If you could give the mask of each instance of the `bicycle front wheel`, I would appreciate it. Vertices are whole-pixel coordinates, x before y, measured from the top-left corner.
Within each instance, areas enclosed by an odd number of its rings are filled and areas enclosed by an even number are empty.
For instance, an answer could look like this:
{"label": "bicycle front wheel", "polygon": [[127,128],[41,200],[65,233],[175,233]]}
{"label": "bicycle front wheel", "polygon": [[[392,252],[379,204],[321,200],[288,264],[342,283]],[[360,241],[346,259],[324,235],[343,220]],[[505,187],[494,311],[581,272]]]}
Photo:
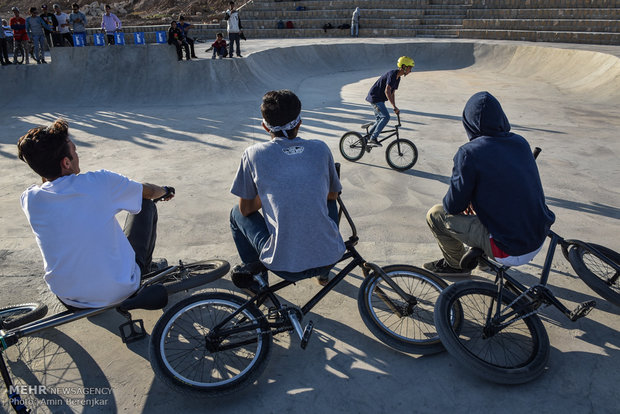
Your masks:
{"label": "bicycle front wheel", "polygon": [[0,329],[9,330],[18,327],[27,323],[35,321],[44,317],[47,313],[48,309],[46,305],[39,303],[25,303],[27,304],[14,305],[6,307],[0,308]]}
{"label": "bicycle front wheel", "polygon": [[[227,293],[213,292],[193,296],[181,301],[164,313],[154,328],[149,346],[151,364],[156,375],[173,389],[186,394],[192,391],[198,391],[198,395],[213,397],[225,395],[253,382],[264,371],[271,347],[271,333],[266,324],[264,316],[255,306],[251,304],[225,324],[220,335],[214,335],[212,329],[235,312],[245,303],[244,299]],[[225,330],[235,328],[235,332],[226,334]]]}
{"label": "bicycle front wheel", "polygon": [[[543,372],[549,357],[550,347],[548,336],[542,323],[537,315],[526,316],[530,307],[523,306],[528,303],[523,299],[513,303],[518,296],[504,289],[502,293],[502,304],[501,315],[515,313],[500,325],[490,320],[496,313],[498,292],[497,286],[491,283],[474,281],[466,281],[453,284],[443,291],[437,302],[435,309],[435,323],[441,340],[448,351],[463,366],[484,379],[503,384],[519,384],[533,380]],[[462,308],[461,322],[457,325],[452,324],[452,316],[455,305]]]}
{"label": "bicycle front wheel", "polygon": [[[169,295],[178,292],[192,289],[214,281],[226,275],[230,269],[230,265],[227,261],[221,260],[207,260],[192,263],[179,265],[178,268],[168,274],[161,280]],[[146,275],[143,283],[149,283],[150,275]],[[152,276],[157,278],[157,272]]]}
{"label": "bicycle front wheel", "polygon": [[[620,305],[620,276],[619,272],[606,262],[594,252],[583,246],[577,245],[572,245],[569,250],[569,262],[578,275],[588,286],[602,297],[619,307]],[[606,247],[600,245],[589,243],[589,244],[618,266],[620,266],[620,254]]]}
{"label": "bicycle front wheel", "polygon": [[366,147],[366,140],[360,134],[356,132],[351,131],[346,133],[341,137],[340,142],[340,151],[343,157],[349,161],[356,161],[362,158]]}
{"label": "bicycle front wheel", "polygon": [[358,294],[358,308],[363,321],[370,331],[380,340],[389,346],[403,352],[427,355],[440,352],[444,349],[440,341],[434,325],[433,315],[435,303],[441,292],[447,285],[444,281],[426,270],[407,265],[392,265],[381,268],[389,278],[409,297],[403,298],[379,275],[373,272],[363,281]]}
{"label": "bicycle front wheel", "polygon": [[400,171],[404,171],[413,167],[417,161],[418,157],[418,152],[416,146],[411,141],[404,139],[397,139],[389,144],[386,150],[386,160],[389,166],[394,169]]}

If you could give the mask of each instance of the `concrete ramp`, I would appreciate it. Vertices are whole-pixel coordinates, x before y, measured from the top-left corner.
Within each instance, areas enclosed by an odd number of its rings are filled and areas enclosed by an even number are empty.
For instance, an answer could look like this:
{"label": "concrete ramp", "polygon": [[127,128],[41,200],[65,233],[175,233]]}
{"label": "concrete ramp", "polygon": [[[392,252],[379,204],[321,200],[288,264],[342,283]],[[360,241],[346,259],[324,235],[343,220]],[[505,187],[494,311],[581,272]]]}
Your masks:
{"label": "concrete ramp", "polygon": [[16,98],[3,105],[35,107],[46,97],[60,97],[59,106],[93,106],[123,104],[136,105],[162,105],[178,103],[215,103],[253,99],[270,89],[294,88],[306,79],[342,72],[357,71],[379,72],[389,69],[400,54],[414,57],[417,71],[453,70],[470,67],[499,74],[547,81],[570,93],[585,94],[595,101],[617,101],[620,88],[620,59],[616,56],[595,51],[567,49],[517,43],[405,41],[399,43],[382,44],[352,43],[312,44],[271,48],[254,52],[241,59],[177,61],[174,49],[168,45],[110,47],[56,48],[52,50],[52,63],[48,65],[35,65],[3,67],[1,71],[7,94]]}

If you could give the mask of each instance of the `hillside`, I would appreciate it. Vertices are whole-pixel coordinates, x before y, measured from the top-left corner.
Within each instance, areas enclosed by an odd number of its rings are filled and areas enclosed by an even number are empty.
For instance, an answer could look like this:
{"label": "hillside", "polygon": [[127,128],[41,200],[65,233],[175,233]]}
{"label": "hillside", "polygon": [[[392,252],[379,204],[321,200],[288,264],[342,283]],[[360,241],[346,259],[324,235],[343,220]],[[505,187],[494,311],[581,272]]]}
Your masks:
{"label": "hillside", "polygon": [[[126,0],[124,1],[106,3],[111,5],[113,11],[121,20],[124,26],[137,25],[164,24],[169,22],[172,18],[176,18],[181,14],[185,16],[188,21],[196,23],[208,23],[215,19],[219,21],[222,17],[221,12],[228,8],[228,0],[189,0],[181,2],[170,0]],[[29,0],[0,0],[0,14],[4,20],[13,16],[11,9],[14,5],[20,9],[22,17],[28,16],[28,9],[35,4],[39,9],[42,4],[47,4],[49,11],[53,12],[52,5],[58,3],[66,14],[71,13],[71,5],[75,1],[54,1],[47,3],[43,0],[35,1]],[[89,22],[88,27],[96,27],[100,24],[103,8],[106,2],[82,2],[78,0],[82,11],[86,14]],[[241,6],[245,1],[238,1],[236,5]]]}

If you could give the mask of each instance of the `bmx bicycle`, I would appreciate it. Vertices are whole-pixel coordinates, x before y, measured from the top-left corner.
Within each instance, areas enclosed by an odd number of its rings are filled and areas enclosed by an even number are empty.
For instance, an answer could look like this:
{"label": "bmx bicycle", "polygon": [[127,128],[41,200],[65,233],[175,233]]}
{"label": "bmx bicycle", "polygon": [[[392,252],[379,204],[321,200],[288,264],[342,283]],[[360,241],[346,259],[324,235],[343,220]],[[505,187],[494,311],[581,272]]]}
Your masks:
{"label": "bmx bicycle", "polygon": [[[268,271],[262,267],[254,277],[261,288],[248,299],[238,295],[222,292],[201,293],[180,301],[164,313],[153,330],[149,346],[150,360],[154,371],[160,379],[175,391],[208,397],[214,397],[232,393],[255,381],[265,368],[271,349],[273,336],[285,332],[296,332],[302,349],[306,348],[315,324],[311,320],[302,328],[302,320],[318,303],[356,267],[360,267],[364,276],[358,295],[358,309],[364,323],[377,338],[389,346],[402,352],[420,354],[432,354],[443,350],[434,326],[432,313],[436,299],[447,284],[435,275],[423,269],[407,265],[391,265],[382,267],[366,261],[355,249],[358,239],[356,228],[340,197],[338,197],[339,219],[343,214],[351,229],[351,235],[345,243],[347,250],[339,262],[345,262],[341,271],[325,286],[301,307],[281,303],[275,293],[294,282],[282,281],[270,286],[261,274]],[[271,305],[264,314],[258,307],[270,301]]]}
{"label": "bmx bicycle", "polygon": [[456,358],[465,368],[490,381],[506,384],[519,384],[533,380],[543,372],[549,357],[550,343],[546,330],[537,314],[546,307],[553,306],[569,318],[573,322],[587,315],[596,305],[594,300],[583,302],[571,311],[558,300],[547,286],[548,279],[555,251],[558,245],[578,276],[594,291],[615,305],[620,307],[620,254],[604,246],[573,239],[564,239],[553,231],[549,231],[550,242],[539,282],[527,288],[506,272],[509,268],[486,257],[481,249],[475,248],[468,251],[461,260],[461,269],[473,269],[479,261],[485,264],[496,274],[495,282],[466,281],[453,284],[443,291],[435,305],[434,320],[441,341],[450,354]]}
{"label": "bmx bicycle", "polygon": [[[396,139],[387,146],[386,151],[386,160],[389,166],[394,169],[400,171],[404,171],[413,167],[417,161],[418,153],[416,146],[409,140],[400,138],[399,129],[401,127],[400,114],[397,114],[397,123],[393,129],[385,130],[381,131],[379,141],[380,143],[396,135]],[[340,151],[343,157],[349,161],[355,162],[362,158],[365,152],[370,153],[374,147],[368,143],[370,135],[368,130],[375,122],[369,122],[360,127],[367,130],[364,135],[354,131],[348,131],[341,137],[339,145]],[[386,134],[386,136],[381,135]]]}
{"label": "bmx bicycle", "polygon": [[[153,310],[163,309],[168,303],[168,295],[193,289],[218,279],[227,274],[230,268],[229,263],[223,260],[205,260],[187,264],[181,261],[176,265],[143,275],[138,291],[119,304],[98,308],[68,310],[46,317],[48,307],[39,303],[28,303],[0,308],[0,373],[5,384],[11,407],[19,414],[30,412],[15,388],[5,360],[4,350],[17,344],[21,338],[33,335],[42,331],[102,313],[115,308],[127,321],[119,326],[121,339],[125,344],[144,338],[146,333],[142,319],[132,319],[130,311],[138,309]],[[170,187],[170,191],[175,191]]]}

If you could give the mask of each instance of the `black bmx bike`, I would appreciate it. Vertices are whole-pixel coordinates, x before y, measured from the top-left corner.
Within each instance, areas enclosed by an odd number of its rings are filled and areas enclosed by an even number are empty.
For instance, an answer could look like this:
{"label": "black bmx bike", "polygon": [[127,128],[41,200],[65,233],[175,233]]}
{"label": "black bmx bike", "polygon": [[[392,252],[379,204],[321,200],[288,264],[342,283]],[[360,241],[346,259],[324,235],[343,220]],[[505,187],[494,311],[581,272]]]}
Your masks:
{"label": "black bmx bike", "polygon": [[[309,321],[302,327],[303,320],[314,307],[356,267],[360,267],[364,276],[358,295],[358,309],[364,323],[377,338],[392,348],[406,353],[432,354],[443,350],[433,323],[433,311],[435,302],[446,283],[430,272],[410,265],[391,265],[382,267],[366,261],[355,249],[358,239],[356,228],[340,197],[338,197],[339,215],[346,218],[352,234],[346,242],[346,252],[340,261],[344,266],[333,279],[301,307],[281,303],[275,293],[293,284],[289,281],[281,281],[270,287],[262,273],[268,271],[263,268],[254,277],[261,289],[248,299],[239,295],[222,292],[201,293],[180,301],[164,313],[154,328],[149,346],[150,358],[154,371],[163,382],[178,392],[208,397],[230,394],[255,381],[265,368],[271,349],[273,336],[285,332],[296,332],[301,347],[305,349],[313,331],[314,323]],[[270,303],[267,311],[263,312],[259,306]]]}
{"label": "black bmx bike", "polygon": [[493,382],[507,384],[525,383],[538,377],[546,367],[550,351],[550,343],[546,330],[537,314],[546,307],[553,306],[573,321],[585,316],[595,307],[594,300],[581,303],[574,310],[570,310],[558,300],[547,285],[549,275],[555,251],[558,245],[578,276],[594,291],[615,305],[620,307],[620,254],[604,246],[573,239],[567,241],[551,230],[548,235],[550,242],[539,282],[528,288],[506,272],[509,268],[486,257],[481,249],[475,248],[467,252],[460,262],[463,269],[473,269],[479,261],[486,264],[496,276],[494,282],[466,281],[453,284],[444,290],[436,303],[434,318],[441,341],[450,354],[462,365],[478,376]]}
{"label": "black bmx bike", "polygon": [[[418,151],[414,143],[406,139],[400,138],[399,129],[401,127],[400,114],[397,114],[397,123],[393,129],[383,130],[378,138],[378,142],[382,143],[384,141],[395,136],[397,138],[387,146],[385,154],[388,165],[392,168],[399,171],[404,171],[413,167],[417,161],[418,157]],[[343,157],[349,161],[355,162],[362,158],[365,152],[370,153],[374,146],[369,143],[369,129],[375,122],[370,122],[360,126],[367,132],[363,135],[355,131],[348,131],[341,137],[339,145],[340,151]]]}

